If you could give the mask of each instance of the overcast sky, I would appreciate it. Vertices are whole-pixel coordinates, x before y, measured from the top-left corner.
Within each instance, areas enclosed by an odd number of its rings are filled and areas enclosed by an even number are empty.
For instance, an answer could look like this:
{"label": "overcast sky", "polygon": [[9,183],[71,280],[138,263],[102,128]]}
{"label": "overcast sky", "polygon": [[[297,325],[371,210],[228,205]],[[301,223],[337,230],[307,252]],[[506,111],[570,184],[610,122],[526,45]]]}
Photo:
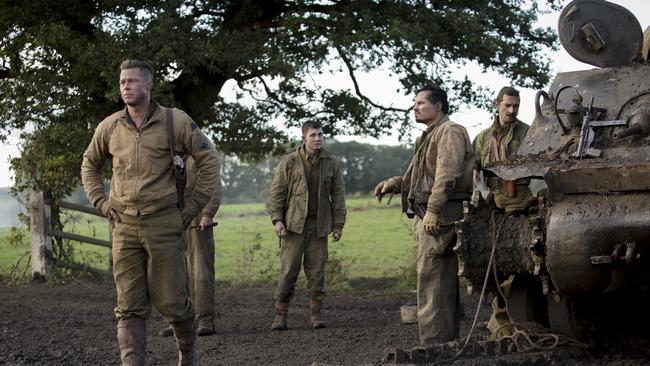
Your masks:
{"label": "overcast sky", "polygon": [[[409,107],[412,97],[400,97],[394,94],[388,94],[396,89],[395,81],[387,80],[383,81],[381,76],[374,74],[359,78],[362,91],[370,97],[384,104],[394,103],[398,107]],[[465,126],[472,138],[491,123],[491,112],[477,109],[462,109],[452,115],[452,120]],[[7,144],[0,144],[0,188],[12,185],[13,173],[9,169],[8,159],[19,154],[15,138]],[[549,56],[552,60],[552,69],[554,73],[590,69],[595,67],[576,61],[561,48],[556,52],[549,52]],[[650,25],[650,1],[644,0],[615,0],[611,2],[624,6],[631,11],[637,18],[643,30]],[[519,118],[526,123],[530,123],[534,116],[533,98],[537,90],[521,89],[521,103]],[[481,80],[482,84],[491,86],[492,90],[498,90],[502,86],[508,85],[508,80],[498,76],[496,73],[484,74],[477,68],[471,76],[476,80]],[[395,136],[386,136],[380,139],[366,139],[355,137],[341,138],[345,140],[356,140],[371,143],[397,144],[399,139]],[[540,17],[539,25],[555,28],[556,30],[559,12],[554,12]],[[333,82],[340,83],[340,88],[350,88],[351,84],[344,75],[332,78]],[[222,93],[232,92],[225,86]],[[387,85],[377,85],[378,80]],[[297,137],[298,131],[291,132]],[[562,1],[563,5],[570,1]]]}

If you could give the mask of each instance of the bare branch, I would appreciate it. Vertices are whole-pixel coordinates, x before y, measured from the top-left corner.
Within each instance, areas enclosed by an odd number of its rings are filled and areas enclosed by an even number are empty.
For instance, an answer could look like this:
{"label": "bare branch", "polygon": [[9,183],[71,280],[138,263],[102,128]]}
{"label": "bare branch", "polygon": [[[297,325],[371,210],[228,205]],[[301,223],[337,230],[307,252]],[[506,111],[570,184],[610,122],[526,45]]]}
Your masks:
{"label": "bare branch", "polygon": [[335,49],[336,48],[341,58],[345,64],[348,70],[349,76],[353,83],[356,95],[363,100],[369,104],[375,107],[386,111],[397,112],[403,112],[405,113],[409,111],[409,109],[396,108],[383,106],[374,102],[369,98],[362,93],[360,89],[359,85],[354,72],[354,68],[351,62],[347,57],[344,52],[339,45],[335,45]]}

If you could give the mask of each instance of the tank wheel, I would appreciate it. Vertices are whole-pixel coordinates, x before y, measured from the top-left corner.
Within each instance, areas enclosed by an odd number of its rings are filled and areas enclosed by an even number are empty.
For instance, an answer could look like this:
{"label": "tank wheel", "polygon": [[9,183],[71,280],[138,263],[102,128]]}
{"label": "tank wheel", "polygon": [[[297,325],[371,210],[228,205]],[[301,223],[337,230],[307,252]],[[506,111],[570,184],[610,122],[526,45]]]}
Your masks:
{"label": "tank wheel", "polygon": [[546,302],[542,290],[542,284],[539,277],[526,274],[518,274],[513,277],[509,292],[505,291],[508,298],[508,312],[513,321],[520,323],[527,323],[534,322],[548,327],[546,316]]}

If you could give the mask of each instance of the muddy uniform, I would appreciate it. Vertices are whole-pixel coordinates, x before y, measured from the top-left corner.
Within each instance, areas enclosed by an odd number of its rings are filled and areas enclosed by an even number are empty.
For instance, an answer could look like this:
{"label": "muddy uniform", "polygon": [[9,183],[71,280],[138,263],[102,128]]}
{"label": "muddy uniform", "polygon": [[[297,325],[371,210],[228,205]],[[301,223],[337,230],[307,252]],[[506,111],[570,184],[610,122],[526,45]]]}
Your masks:
{"label": "muddy uniform", "polygon": [[276,169],[270,190],[269,210],[273,224],[281,220],[285,225],[288,234],[282,239],[280,258],[281,265],[277,288],[275,294],[277,302],[288,303],[294,294],[294,286],[300,271],[301,260],[304,255],[304,270],[306,277],[309,298],[318,302],[322,301],[325,296],[324,287],[324,274],[327,261],[327,236],[334,228],[342,229],[346,219],[346,213],[343,181],[339,164],[334,156],[321,149],[315,163],[310,163],[303,146],[296,151],[282,157]]}
{"label": "muddy uniform", "polygon": [[[187,232],[187,249],[186,258],[188,265],[188,273],[191,296],[193,300],[196,314],[196,321],[199,325],[204,324],[212,329],[215,315],[215,246],[213,228],[209,227],[204,229],[192,228]],[[215,191],[201,213],[193,219],[191,226],[198,227],[203,216],[212,220],[219,209],[222,197],[222,186],[219,178],[217,182]],[[188,174],[188,185],[185,194],[190,197],[193,193],[198,177],[195,163],[192,158],[188,158],[186,162]]]}
{"label": "muddy uniform", "polygon": [[[184,322],[194,318],[194,310],[188,293],[184,233],[185,229],[208,201],[219,178],[219,158],[210,141],[184,112],[173,109],[174,149],[181,156],[187,154],[193,157],[201,174],[192,196],[186,197],[183,210],[179,210],[175,179],[171,162],[166,121],[166,109],[152,100],[147,120],[138,130],[130,119],[126,109],[110,116],[99,124],[91,141],[84,154],[82,166],[82,181],[89,200],[96,207],[104,206],[106,199],[119,216],[119,221],[114,221],[112,250],[113,260],[113,271],[117,292],[117,305],[115,312],[118,319],[140,318],[145,320],[150,314],[152,302],[169,323]],[[104,192],[102,169],[108,158],[112,158],[112,176],[109,197]]]}
{"label": "muddy uniform", "polygon": [[[460,311],[459,289],[457,273],[458,269],[457,259],[452,249],[456,240],[456,235],[453,224],[463,216],[462,201],[471,199],[472,170],[474,155],[468,134],[465,128],[451,121],[445,116],[426,130],[416,141],[414,156],[403,178],[401,186],[403,209],[408,215],[415,217],[414,232],[418,245],[417,272],[418,323],[421,346],[457,339],[459,333]],[[425,210],[438,217],[438,227],[434,235],[429,235],[424,229],[422,219]]]}
{"label": "muddy uniform", "polygon": [[[493,125],[480,133],[475,139],[473,143],[473,147],[476,155],[476,163],[475,168],[478,170],[490,163],[505,161],[509,160],[513,158],[527,133],[529,126],[519,120],[501,127],[497,116],[494,121]],[[519,210],[523,208],[526,202],[531,196],[531,192],[528,186],[531,180],[527,179],[520,179],[516,181],[516,193],[514,197],[508,197],[505,193],[501,180],[494,177],[490,177],[486,180],[486,184],[493,194],[496,206],[507,211]]]}
{"label": "muddy uniform", "polygon": [[[492,126],[483,131],[475,138],[473,145],[477,160],[475,167],[478,171],[483,166],[493,162],[507,161],[513,158],[525,137],[530,126],[518,120],[513,123],[501,126],[497,115]],[[505,193],[500,180],[490,176],[486,182],[492,193],[497,207],[503,209],[507,212],[521,209],[525,207],[526,202],[532,195],[528,186],[530,179],[520,179],[516,181],[516,192],[514,197],[508,197]],[[492,313],[488,323],[488,328],[491,332],[491,338],[498,338],[512,333],[512,328],[504,325],[510,322],[506,309],[497,296],[492,300]],[[499,284],[504,294],[508,296],[513,278],[512,276]]]}

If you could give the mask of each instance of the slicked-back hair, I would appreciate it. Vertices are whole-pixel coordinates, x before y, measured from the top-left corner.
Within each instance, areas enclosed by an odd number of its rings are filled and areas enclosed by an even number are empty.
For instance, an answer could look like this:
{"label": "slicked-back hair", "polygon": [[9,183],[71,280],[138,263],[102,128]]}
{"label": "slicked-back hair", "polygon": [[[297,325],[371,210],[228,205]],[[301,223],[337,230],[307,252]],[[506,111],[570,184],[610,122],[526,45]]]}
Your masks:
{"label": "slicked-back hair", "polygon": [[137,68],[143,71],[144,75],[149,80],[153,80],[154,73],[151,65],[145,61],[140,60],[136,59],[127,59],[122,62],[120,66],[120,71],[128,69]]}
{"label": "slicked-back hair", "polygon": [[320,122],[312,121],[308,121],[304,123],[301,128],[303,136],[305,136],[310,129],[322,129],[322,124],[321,126]]}
{"label": "slicked-back hair", "polygon": [[447,98],[447,93],[443,89],[438,86],[434,84],[426,84],[418,89],[416,92],[416,95],[421,92],[427,92],[427,100],[433,104],[438,103],[436,102],[441,102],[442,106],[442,111],[446,114],[448,114],[449,106]]}
{"label": "slicked-back hair", "polygon": [[497,104],[501,102],[503,99],[503,95],[507,95],[515,97],[520,97],[519,91],[513,87],[507,86],[502,88],[501,89],[497,95],[496,102]]}

